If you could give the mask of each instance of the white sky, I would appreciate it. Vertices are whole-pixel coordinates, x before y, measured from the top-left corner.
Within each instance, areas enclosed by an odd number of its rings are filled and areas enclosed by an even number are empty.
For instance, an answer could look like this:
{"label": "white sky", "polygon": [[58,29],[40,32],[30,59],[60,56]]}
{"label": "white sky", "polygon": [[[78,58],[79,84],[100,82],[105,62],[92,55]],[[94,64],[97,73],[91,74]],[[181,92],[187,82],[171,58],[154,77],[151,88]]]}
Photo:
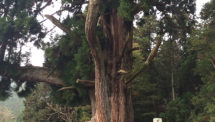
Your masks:
{"label": "white sky", "polygon": [[[28,43],[26,46],[25,45],[24,52],[28,51],[32,52],[31,53],[30,63],[35,66],[42,66],[44,61],[44,51],[35,47],[34,47],[32,43]],[[52,5],[46,8],[42,13],[43,16],[47,14],[50,15],[54,13],[58,10],[60,10],[60,6],[61,0],[56,0],[56,2]],[[48,20],[44,21],[43,24],[44,26],[50,28],[48,29],[52,29],[55,26]],[[62,34],[63,32],[61,30],[56,27],[54,29],[55,33]],[[47,18],[45,17],[40,16],[37,18],[41,21],[45,20]],[[46,42],[50,40],[50,35],[47,35],[45,39],[44,39]],[[54,16],[57,18],[60,17],[55,14]]]}
{"label": "white sky", "polygon": [[[28,44],[26,48],[25,47],[25,51],[29,50],[31,47],[31,64],[35,66],[42,66],[42,64],[44,61],[44,52],[40,49],[38,49],[31,44]],[[62,0],[57,0],[57,2],[53,5],[45,9],[43,13],[44,15],[46,14],[50,14],[54,13],[57,9],[58,11],[60,7],[60,1]],[[199,17],[199,14],[204,4],[210,1],[211,0],[196,0],[196,13]],[[46,27],[50,28],[54,27],[54,26],[48,19],[44,24]],[[62,31],[56,27],[55,30],[58,34],[62,33]],[[49,39],[48,35],[47,38],[44,40],[48,41]],[[40,17],[40,20],[46,19]]]}

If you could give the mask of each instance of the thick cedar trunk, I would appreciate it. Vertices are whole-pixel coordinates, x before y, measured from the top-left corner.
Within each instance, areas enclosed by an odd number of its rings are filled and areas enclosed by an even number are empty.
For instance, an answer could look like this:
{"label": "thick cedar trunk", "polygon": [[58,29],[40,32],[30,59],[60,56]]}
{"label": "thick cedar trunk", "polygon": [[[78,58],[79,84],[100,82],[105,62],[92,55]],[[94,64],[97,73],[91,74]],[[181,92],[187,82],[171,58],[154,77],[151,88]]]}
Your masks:
{"label": "thick cedar trunk", "polygon": [[111,67],[111,70],[107,70],[107,74],[113,73],[111,74],[110,89],[110,94],[111,114],[111,121],[114,122],[132,122],[133,120],[133,110],[131,96],[131,91],[129,87],[127,85],[123,75],[119,74],[118,71],[121,70],[130,71],[132,65],[131,54],[127,53],[131,50],[132,46],[132,22],[126,21],[123,19],[118,17],[117,12],[117,10],[113,10],[111,14],[103,17],[104,24],[104,28],[108,28],[107,24],[108,25],[110,25],[110,31],[111,35],[108,35],[109,39],[112,43],[112,58],[110,58],[107,54],[107,59],[105,59],[109,62],[112,62],[105,68]]}
{"label": "thick cedar trunk", "polygon": [[[131,52],[132,48],[132,44],[133,28],[132,21],[127,21],[119,17],[118,14],[117,8],[110,10],[102,15],[100,15],[100,7],[104,1],[100,0],[89,0],[88,13],[86,18],[85,27],[86,35],[91,51],[92,55],[94,59],[95,67],[95,92],[93,88],[89,90],[89,94],[91,102],[92,112],[92,118],[90,122],[133,122],[133,109],[131,95],[131,88],[130,83],[135,77],[141,73],[146,66],[148,66],[156,54],[161,43],[162,38],[159,38],[157,43],[149,55],[146,61],[138,68],[131,71],[132,63],[132,57]],[[104,35],[106,36],[107,40],[100,40],[97,36],[96,30],[98,25],[102,27]],[[64,28],[64,26],[58,22],[56,24],[56,19],[51,18],[47,16],[51,21],[64,31],[69,34],[70,33],[67,28]],[[129,72],[129,74],[125,73],[120,73],[119,71]],[[102,46],[101,41],[106,42]]]}
{"label": "thick cedar trunk", "polygon": [[132,48],[132,22],[129,22],[117,16],[117,9],[112,10],[111,12],[105,15],[101,16],[101,23],[103,30],[104,34],[108,39],[106,45],[100,45],[100,41],[97,37],[96,32],[96,28],[99,16],[99,8],[100,0],[89,0],[88,12],[85,27],[87,37],[91,50],[92,54],[94,58],[95,68],[95,91],[96,105],[96,109],[95,122],[133,122],[133,110],[131,96],[131,91],[129,86],[127,86],[123,75],[117,72],[120,70],[130,71],[132,63],[131,58],[131,54],[126,53]]}

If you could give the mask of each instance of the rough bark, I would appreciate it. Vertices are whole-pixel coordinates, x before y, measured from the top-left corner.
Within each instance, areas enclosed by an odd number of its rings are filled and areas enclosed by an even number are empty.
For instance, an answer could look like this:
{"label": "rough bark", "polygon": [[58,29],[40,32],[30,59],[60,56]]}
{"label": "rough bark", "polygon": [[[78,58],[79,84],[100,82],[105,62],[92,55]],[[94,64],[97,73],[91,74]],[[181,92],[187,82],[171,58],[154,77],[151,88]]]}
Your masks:
{"label": "rough bark", "polygon": [[[95,64],[95,87],[96,109],[96,122],[133,122],[133,110],[131,98],[131,92],[130,87],[125,84],[124,76],[117,72],[122,69],[123,70],[130,70],[132,65],[131,55],[125,50],[130,50],[132,46],[132,22],[127,21],[117,16],[117,9],[112,10],[109,14],[101,15],[101,22],[104,33],[108,39],[107,43],[102,49],[98,39],[96,33],[96,29],[98,21],[99,16],[99,12],[100,0],[90,0],[89,2],[87,20],[86,18],[85,29],[86,33],[88,42],[89,43],[94,60]],[[126,48],[123,47],[126,46]]]}
{"label": "rough bark", "polygon": [[90,97],[91,107],[92,115],[91,122],[94,122],[95,121],[96,113],[96,102],[95,95],[95,91],[94,87],[89,89],[88,88],[89,99]]}
{"label": "rough bark", "polygon": [[98,0],[90,0],[89,2],[87,18],[86,17],[85,29],[87,37],[88,42],[91,49],[92,56],[93,56],[95,64],[95,86],[96,106],[96,113],[95,117],[97,122],[109,122],[111,121],[110,104],[108,94],[109,89],[108,86],[108,82],[105,75],[106,74],[105,72],[104,59],[102,55],[102,52],[101,47],[98,41],[99,41],[96,34],[96,29],[99,16],[99,11],[100,1]]}
{"label": "rough bark", "polygon": [[[91,49],[91,53],[93,57],[95,65],[95,92],[93,88],[89,91],[89,95],[91,100],[92,112],[92,117],[91,122],[133,122],[133,109],[131,95],[131,91],[130,84],[126,81],[132,81],[145,67],[145,66],[149,65],[152,60],[156,54],[161,43],[161,40],[158,40],[158,43],[149,55],[147,59],[140,68],[135,70],[131,71],[132,67],[132,54],[131,52],[132,48],[133,28],[132,21],[127,21],[124,19],[119,17],[117,8],[115,8],[106,13],[101,15],[100,11],[100,7],[104,1],[100,0],[89,0],[87,18],[86,16],[85,29],[86,35],[89,45]],[[96,30],[98,25],[102,27],[104,34],[107,39],[105,45],[101,45],[100,42],[105,40],[99,40]],[[69,30],[60,23],[54,19],[49,16],[47,16],[53,23],[67,33],[70,34]],[[76,80],[81,83],[87,82],[88,86],[93,86],[94,83],[84,80]]]}

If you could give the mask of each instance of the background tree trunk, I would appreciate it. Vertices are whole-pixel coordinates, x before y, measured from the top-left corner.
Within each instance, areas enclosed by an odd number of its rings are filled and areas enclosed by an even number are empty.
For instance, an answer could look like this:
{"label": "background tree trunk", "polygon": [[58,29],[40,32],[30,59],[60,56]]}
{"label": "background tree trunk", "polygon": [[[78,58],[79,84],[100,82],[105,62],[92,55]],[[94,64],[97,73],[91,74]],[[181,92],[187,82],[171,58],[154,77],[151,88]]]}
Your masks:
{"label": "background tree trunk", "polygon": [[3,41],[1,45],[0,52],[0,62],[4,61],[4,58],[6,50],[7,45],[7,41]]}

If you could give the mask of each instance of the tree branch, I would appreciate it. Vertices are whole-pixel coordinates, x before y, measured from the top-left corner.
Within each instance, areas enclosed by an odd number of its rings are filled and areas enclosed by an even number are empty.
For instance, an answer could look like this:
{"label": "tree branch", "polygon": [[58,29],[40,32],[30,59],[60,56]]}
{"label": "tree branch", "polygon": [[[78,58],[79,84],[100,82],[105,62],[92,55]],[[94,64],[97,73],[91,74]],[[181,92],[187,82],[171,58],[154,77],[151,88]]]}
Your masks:
{"label": "tree branch", "polygon": [[213,67],[214,68],[215,68],[215,64],[213,59],[210,60]]}
{"label": "tree branch", "polygon": [[63,81],[59,78],[59,74],[56,72],[49,76],[50,70],[47,68],[31,66],[23,67],[14,66],[13,64],[5,63],[1,63],[0,66],[0,75],[5,77],[9,77],[14,79],[16,80],[20,80],[30,82],[42,82],[47,83],[53,85],[59,86],[63,86],[64,85]]}
{"label": "tree branch", "polygon": [[78,83],[86,87],[94,87],[95,85],[95,81],[87,80],[82,80],[78,79],[77,78],[76,83]]}
{"label": "tree branch", "polygon": [[19,79],[24,80],[35,82],[44,82],[50,84],[59,86],[63,86],[64,85],[63,81],[59,78],[59,74],[56,71],[54,72],[50,75],[50,70],[46,68],[38,67],[23,67],[19,68],[20,71],[18,72],[21,72],[21,76],[20,74]]}
{"label": "tree branch", "polygon": [[55,25],[63,31],[68,34],[71,34],[72,33],[70,29],[61,23],[61,22],[51,15],[46,15],[44,16],[48,19]]}
{"label": "tree branch", "polygon": [[72,86],[67,86],[69,87],[63,87],[57,90],[59,93],[59,91],[68,90],[75,90],[76,88]]}
{"label": "tree branch", "polygon": [[162,41],[161,37],[160,37],[157,42],[156,44],[150,53],[146,61],[140,65],[140,66],[135,69],[130,73],[126,76],[126,84],[130,83],[132,81],[145,69],[146,69],[146,67],[150,64],[157,53]]}
{"label": "tree branch", "polygon": [[53,0],[48,0],[45,5],[37,10],[37,12],[40,12],[50,5],[51,5],[52,1]]}
{"label": "tree branch", "polygon": [[155,46],[150,53],[146,61],[145,60],[145,64],[147,64],[151,63],[153,58],[154,58],[157,53],[162,41],[162,40],[163,39],[159,38]]}

